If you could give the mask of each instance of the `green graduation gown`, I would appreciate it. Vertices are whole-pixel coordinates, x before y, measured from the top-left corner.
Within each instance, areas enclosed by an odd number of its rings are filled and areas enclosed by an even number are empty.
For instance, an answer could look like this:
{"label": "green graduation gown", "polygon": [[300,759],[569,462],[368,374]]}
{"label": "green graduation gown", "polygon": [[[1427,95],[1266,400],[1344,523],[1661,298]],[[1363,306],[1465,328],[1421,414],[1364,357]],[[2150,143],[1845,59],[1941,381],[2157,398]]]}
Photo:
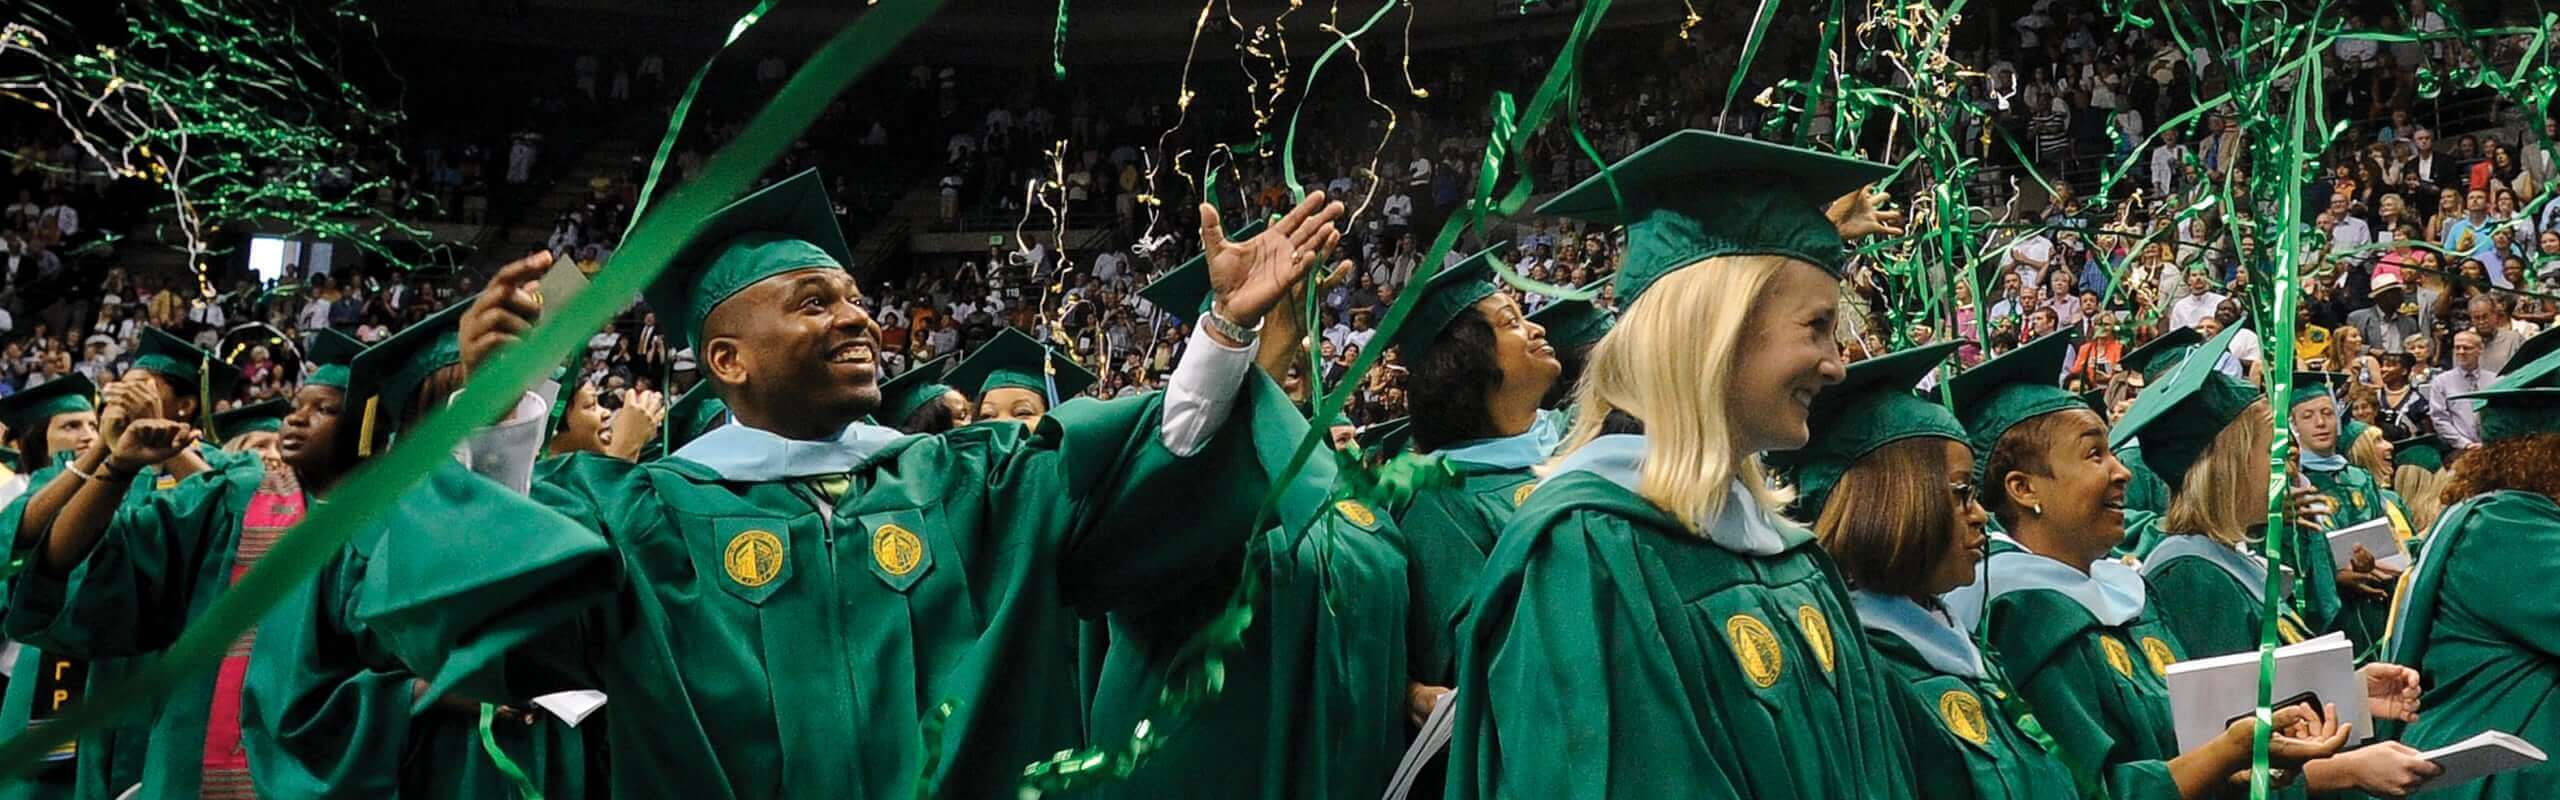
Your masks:
{"label": "green graduation gown", "polygon": [[[1449,752],[1448,797],[1595,798],[1715,797],[1888,799],[1913,797],[1913,781],[1884,668],[1862,638],[1837,569],[1807,532],[1781,520],[1766,521],[1759,532],[1776,552],[1750,556],[1702,536],[1612,479],[1588,470],[1559,468],[1504,531],[1458,630],[1459,670],[1456,719]],[[1629,478],[1642,444],[1627,448],[1604,435],[1567,461],[1615,459]],[[1758,515],[1746,494],[1733,512]]]}
{"label": "green graduation gown", "polygon": [[[2428,678],[2423,713],[2401,735],[2403,743],[2422,750],[2452,744],[2487,730],[2507,731],[2550,753],[2560,742],[2560,646],[2560,603],[2549,592],[2520,590],[2560,574],[2560,503],[2539,494],[2506,490],[2467,499],[2442,513],[2418,564],[2390,644],[2390,661],[2412,667]],[[2547,763],[2447,788],[2430,796],[2459,800],[2549,798],[2560,783],[2560,761]]]}
{"label": "green graduation gown", "polygon": [[[1263,585],[1239,653],[1227,661],[1222,694],[1185,723],[1131,777],[1094,796],[1137,798],[1375,798],[1386,786],[1404,745],[1406,562],[1392,540],[1393,523],[1358,499],[1333,499],[1334,468],[1319,451],[1281,497],[1281,524],[1255,538],[1241,556],[1245,568],[1257,570]],[[1123,739],[1152,706],[1164,686],[1164,663],[1207,618],[1223,610],[1238,573],[1223,566],[1184,599],[1152,615],[1115,614],[1092,716],[1095,734],[1107,743]]]}
{"label": "green graduation gown", "polygon": [[[2351,599],[2342,597],[2334,578],[2338,566],[2330,552],[2323,532],[2297,529],[2296,545],[2305,578],[2311,612],[2307,619],[2327,631],[2346,632],[2361,657],[2382,639],[2391,607],[2388,599]],[[2332,529],[2386,517],[2394,501],[2369,471],[2351,464],[2335,471],[2303,470],[2308,480],[2332,501]],[[2325,621],[2316,615],[2326,612]]]}
{"label": "green graduation gown", "polygon": [[[1854,592],[1852,598],[1867,639],[1895,690],[1902,742],[1909,748],[1918,797],[1924,800],[2038,800],[2074,797],[2078,790],[2069,768],[2033,740],[2007,710],[2025,706],[2022,699],[2013,698],[2006,681],[1983,660],[1964,631],[1938,622],[1911,600]],[[1963,770],[1942,768],[1961,763]]]}
{"label": "green graduation gown", "polygon": [[[0,800],[34,800],[38,798],[111,798],[142,781],[151,729],[147,718],[138,718],[86,735],[56,751],[63,759],[40,769],[27,779],[0,782]],[[23,678],[43,672],[60,672],[62,680],[10,680],[0,701],[0,734],[15,734],[58,714],[70,704],[123,681],[136,666],[126,658],[81,658],[45,653],[42,647],[24,642],[11,674]],[[28,503],[76,454],[58,453],[53,464],[30,475],[27,490],[0,511],[0,531],[14,536]],[[154,466],[139,472],[120,501],[120,509],[136,508],[155,493],[176,487],[179,481]],[[196,449],[210,464],[222,464],[235,457],[207,444]],[[53,690],[68,692],[68,698],[56,703]]]}
{"label": "green graduation gown", "polygon": [[922,782],[938,797],[1008,796],[1025,764],[1084,742],[1077,662],[1077,614],[1146,610],[1164,587],[1230,558],[1251,534],[1251,515],[1270,482],[1256,452],[1256,419],[1297,413],[1260,382],[1245,381],[1223,425],[1194,456],[1178,458],[1159,441],[1161,396],[1063,403],[1036,427],[990,423],[890,442],[853,463],[840,484],[809,479],[734,481],[681,453],[639,466],[584,454],[548,464],[527,498],[453,464],[407,494],[377,523],[389,530],[363,586],[359,613],[393,654],[445,690],[476,697],[517,697],[590,686],[608,693],[614,796],[909,798]]}
{"label": "green graduation gown", "polygon": [[[2201,534],[2167,536],[2142,566],[2150,604],[2163,624],[2176,635],[2180,652],[2199,658],[2253,651],[2258,647],[2263,622],[2265,563]],[[2289,644],[2302,641],[2309,632],[2287,604],[2279,603],[2279,644]]]}
{"label": "green graduation gown", "polygon": [[2161,534],[2158,523],[2167,510],[2172,496],[2172,488],[2143,461],[2140,441],[2136,439],[2115,450],[2115,454],[2131,476],[2126,491],[2125,506],[2126,512],[2124,540],[2113,550],[2119,556],[2145,557],[2153,546],[2158,545]]}
{"label": "green graduation gown", "polygon": [[1434,686],[1451,686],[1456,678],[1455,650],[1452,627],[1462,606],[1468,601],[1499,533],[1511,519],[1536,482],[1528,466],[1500,466],[1453,459],[1447,462],[1457,476],[1456,484],[1427,486],[1416,491],[1395,519],[1407,561],[1412,598],[1408,632],[1409,664],[1412,680]]}
{"label": "green graduation gown", "polygon": [[2112,574],[2103,582],[1996,537],[1976,583],[1946,596],[1959,620],[1981,612],[1990,652],[2076,768],[2094,774],[2117,800],[2179,797],[2165,760],[2179,755],[2165,680],[2166,667],[2184,657],[2175,637],[2144,597],[2140,578],[2119,562],[2101,561],[2092,567]]}

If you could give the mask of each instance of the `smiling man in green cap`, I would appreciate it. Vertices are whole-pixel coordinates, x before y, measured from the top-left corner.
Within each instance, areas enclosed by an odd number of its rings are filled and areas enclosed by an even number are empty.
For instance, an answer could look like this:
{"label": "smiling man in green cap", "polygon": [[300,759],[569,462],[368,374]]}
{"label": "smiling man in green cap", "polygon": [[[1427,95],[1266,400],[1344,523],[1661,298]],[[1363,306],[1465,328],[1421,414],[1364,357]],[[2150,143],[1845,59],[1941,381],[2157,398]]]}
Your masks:
{"label": "smiling man in green cap", "polygon": [[2344,434],[2347,417],[2343,397],[2336,392],[2349,378],[2341,373],[2298,371],[2294,375],[2290,421],[2298,446],[2297,457],[2302,476],[2328,500],[2329,513],[2320,525],[2298,525],[2290,546],[2307,593],[2306,620],[2318,630],[2345,632],[2361,654],[2382,640],[2389,613],[2390,595],[2403,570],[2374,563],[2374,558],[2388,554],[2361,555],[2352,563],[2336,563],[2323,532],[2386,518],[2394,520],[2399,538],[2412,536],[2394,500],[2373,473],[2348,461],[2349,440]]}
{"label": "smiling man in green cap", "polygon": [[[592,686],[615,698],[609,727],[616,796],[906,798],[1007,796],[1027,764],[1087,739],[1073,665],[1077,617],[1146,609],[1164,600],[1163,585],[1196,577],[1240,552],[1270,477],[1261,417],[1285,406],[1251,381],[1254,326],[1340,237],[1331,224],[1344,210],[1316,195],[1252,241],[1228,242],[1205,207],[1202,224],[1217,301],[1164,392],[1120,401],[1067,401],[1034,425],[972,425],[938,436],[908,436],[857,421],[880,407],[876,325],[863,310],[830,202],[814,171],[784,180],[715,213],[647,294],[731,413],[732,422],[644,465],[579,454],[545,465],[537,481],[522,464],[537,445],[544,395],[530,392],[514,414],[465,445],[477,473],[449,467],[405,495],[376,524],[392,532],[373,561],[360,612],[394,654],[433,682],[427,696],[517,697]],[[501,268],[461,324],[465,366],[473,369],[534,325],[545,257]]]}

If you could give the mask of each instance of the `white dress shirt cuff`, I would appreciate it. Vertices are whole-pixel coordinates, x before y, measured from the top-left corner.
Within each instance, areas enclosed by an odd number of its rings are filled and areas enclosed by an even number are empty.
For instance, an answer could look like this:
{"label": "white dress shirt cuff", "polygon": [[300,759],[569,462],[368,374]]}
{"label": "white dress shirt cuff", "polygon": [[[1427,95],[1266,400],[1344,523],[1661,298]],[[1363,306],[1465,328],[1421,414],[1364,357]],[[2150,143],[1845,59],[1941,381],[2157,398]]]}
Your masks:
{"label": "white dress shirt cuff", "polygon": [[524,394],[506,418],[494,425],[475,431],[454,448],[454,457],[474,472],[497,482],[518,493],[529,493],[533,469],[541,454],[549,418],[550,398],[557,395],[557,383],[543,381]]}
{"label": "white dress shirt cuff", "polygon": [[1257,342],[1249,342],[1242,347],[1227,347],[1202,328],[1196,326],[1184,355],[1170,375],[1164,400],[1159,440],[1177,456],[1187,457],[1198,453],[1229,414],[1242,379],[1256,366]]}

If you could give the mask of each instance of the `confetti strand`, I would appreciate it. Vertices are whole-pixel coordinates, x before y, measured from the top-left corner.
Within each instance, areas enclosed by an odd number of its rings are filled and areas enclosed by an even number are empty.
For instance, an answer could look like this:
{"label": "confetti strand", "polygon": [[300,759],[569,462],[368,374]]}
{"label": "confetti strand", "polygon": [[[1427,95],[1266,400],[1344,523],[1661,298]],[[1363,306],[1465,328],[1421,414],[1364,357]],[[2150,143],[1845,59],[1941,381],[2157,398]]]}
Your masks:
{"label": "confetti strand", "polygon": [[[779,0],[762,0],[734,22],[722,42],[697,70],[672,110],[666,130],[655,153],[629,218],[636,221],[642,218],[671,157],[698,93],[720,57],[749,29],[769,13]],[[628,243],[631,232],[638,229],[637,224],[626,227],[622,243]],[[672,418],[665,424],[672,426]]]}

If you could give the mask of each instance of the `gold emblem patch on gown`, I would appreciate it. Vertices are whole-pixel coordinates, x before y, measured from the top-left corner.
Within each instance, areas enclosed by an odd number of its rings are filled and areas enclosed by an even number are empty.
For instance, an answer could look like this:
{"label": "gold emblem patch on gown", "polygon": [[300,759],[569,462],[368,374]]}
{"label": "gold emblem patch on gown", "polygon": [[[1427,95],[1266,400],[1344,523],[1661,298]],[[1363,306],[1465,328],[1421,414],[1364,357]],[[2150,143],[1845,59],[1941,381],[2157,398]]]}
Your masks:
{"label": "gold emblem patch on gown", "polygon": [[1517,488],[1512,497],[1515,507],[1524,504],[1537,487],[1537,483],[1533,481],[1524,484]]}
{"label": "gold emblem patch on gown", "polygon": [[873,536],[872,549],[875,561],[884,572],[893,577],[903,577],[915,570],[922,559],[923,544],[916,534],[897,524],[886,524],[878,528]]}
{"label": "gold emblem patch on gown", "polygon": [[2161,640],[2155,637],[2145,636],[2141,642],[2142,650],[2153,672],[2157,675],[2165,677],[2168,667],[2177,660],[2169,647]]}
{"label": "gold emblem patch on gown", "polygon": [[1797,612],[1797,621],[1818,663],[1827,674],[1835,670],[1835,642],[1826,618],[1820,610],[1811,605],[1802,605]]}
{"label": "gold emblem patch on gown", "polygon": [[1348,520],[1361,527],[1370,527],[1376,525],[1376,518],[1374,513],[1364,505],[1354,500],[1347,499],[1335,502],[1335,509]]}
{"label": "gold emblem patch on gown", "polygon": [[750,588],[760,587],[773,581],[780,573],[783,560],[783,543],[773,533],[762,530],[747,530],[734,536],[724,550],[722,560],[725,572],[740,585]]}
{"label": "gold emblem patch on gown", "polygon": [[1770,688],[1783,674],[1784,658],[1778,639],[1766,624],[1750,614],[1736,614],[1728,619],[1725,626],[1727,635],[1739,664],[1749,679],[1759,688]]}
{"label": "gold emblem patch on gown", "polygon": [[1937,707],[1949,730],[1957,736],[1977,745],[1986,745],[1989,739],[1987,721],[1980,701],[1972,692],[1961,690],[1951,690],[1942,695]]}
{"label": "gold emblem patch on gown", "polygon": [[2123,676],[2129,678],[2133,676],[2133,665],[2126,644],[2110,636],[2101,636],[2100,643],[2110,665]]}

